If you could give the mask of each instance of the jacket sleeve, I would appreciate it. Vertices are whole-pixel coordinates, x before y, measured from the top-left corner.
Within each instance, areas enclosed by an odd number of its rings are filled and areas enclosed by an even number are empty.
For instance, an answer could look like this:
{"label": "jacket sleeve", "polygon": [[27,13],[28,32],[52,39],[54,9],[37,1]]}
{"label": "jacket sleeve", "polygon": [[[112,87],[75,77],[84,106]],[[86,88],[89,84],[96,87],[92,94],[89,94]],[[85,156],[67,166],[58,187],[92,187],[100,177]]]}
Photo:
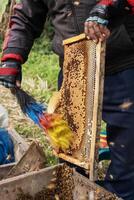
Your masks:
{"label": "jacket sleeve", "polygon": [[123,9],[130,10],[129,14],[130,14],[134,15],[134,0],[100,0],[98,3],[98,5],[103,5],[116,8],[119,9]]}
{"label": "jacket sleeve", "polygon": [[39,37],[43,29],[46,18],[47,17],[48,9],[47,7],[42,0],[20,0],[20,3],[17,3],[14,7],[13,15],[10,20],[9,30],[7,31],[3,45],[3,55],[1,60],[4,61],[8,59],[15,59],[22,62],[23,64],[27,59],[28,55],[34,42],[35,38]]}

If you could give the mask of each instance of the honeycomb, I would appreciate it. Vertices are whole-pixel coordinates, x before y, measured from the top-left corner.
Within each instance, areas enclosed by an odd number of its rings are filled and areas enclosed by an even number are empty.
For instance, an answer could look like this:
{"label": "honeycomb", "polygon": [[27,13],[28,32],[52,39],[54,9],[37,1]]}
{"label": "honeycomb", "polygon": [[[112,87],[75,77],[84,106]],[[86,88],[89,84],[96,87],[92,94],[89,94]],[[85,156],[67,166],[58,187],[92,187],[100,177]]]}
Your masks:
{"label": "honeycomb", "polygon": [[[99,139],[98,134],[100,129],[101,119],[101,112],[102,104],[103,88],[105,52],[105,44],[100,42],[97,44],[90,40],[87,40],[84,34],[81,35],[68,39],[64,41],[64,54],[63,77],[63,81],[62,86],[60,90],[60,98],[58,106],[55,111],[56,112],[62,114],[64,118],[67,122],[76,137],[72,144],[71,148],[68,152],[68,156],[64,154],[59,154],[59,158],[60,157],[68,161],[83,167],[87,169],[91,168],[91,161],[93,167],[93,163],[97,162],[98,152],[98,143]],[[72,161],[70,160],[72,156]]]}
{"label": "honeycomb", "polygon": [[76,136],[76,140],[73,144],[72,149],[78,149],[80,144],[82,140],[82,136],[84,135],[85,123],[86,116],[85,113],[86,88],[87,70],[86,68],[88,60],[87,58],[87,54],[86,41],[77,41],[79,42],[73,44],[65,45],[65,51],[64,70],[63,72],[64,76],[63,83],[61,91],[61,96],[62,96],[60,104],[60,106],[62,109],[62,113],[64,117],[68,122],[69,125],[73,131]]}

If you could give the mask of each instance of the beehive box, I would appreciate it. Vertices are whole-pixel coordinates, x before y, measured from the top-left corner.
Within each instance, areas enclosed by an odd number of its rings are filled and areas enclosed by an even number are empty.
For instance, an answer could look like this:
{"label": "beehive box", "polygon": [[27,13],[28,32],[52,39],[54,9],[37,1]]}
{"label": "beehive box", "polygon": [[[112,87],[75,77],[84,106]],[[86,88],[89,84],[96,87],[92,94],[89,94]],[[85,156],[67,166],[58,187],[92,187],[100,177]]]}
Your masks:
{"label": "beehive box", "polygon": [[[64,41],[64,56],[63,77],[63,81],[61,89],[58,94],[59,98],[59,103],[57,103],[57,107],[55,108],[54,112],[61,113],[66,121],[67,121],[75,136],[69,152],[57,154],[60,158],[84,168],[89,171],[90,175],[90,180],[94,180],[96,176],[98,161],[98,153],[99,135],[101,123],[101,112],[102,104],[103,88],[104,72],[105,50],[105,44],[100,42],[97,44],[90,40],[87,40],[84,34],[79,35]],[[52,106],[52,101],[50,101],[49,107]],[[54,103],[58,100],[54,99],[53,101]]]}
{"label": "beehive box", "polygon": [[18,176],[4,180],[0,182],[0,199],[5,200],[9,199],[12,200],[115,200],[119,199],[114,195],[108,192],[102,188],[81,175],[66,165],[58,165],[56,166],[47,168],[34,172],[30,172],[23,175]]}
{"label": "beehive box", "polygon": [[28,149],[29,145],[26,142],[14,129],[10,129],[9,132],[10,135],[14,144],[14,150],[15,158],[15,162],[13,163],[2,165],[0,165],[0,180],[10,171],[12,167],[16,165],[17,163],[22,157]]}

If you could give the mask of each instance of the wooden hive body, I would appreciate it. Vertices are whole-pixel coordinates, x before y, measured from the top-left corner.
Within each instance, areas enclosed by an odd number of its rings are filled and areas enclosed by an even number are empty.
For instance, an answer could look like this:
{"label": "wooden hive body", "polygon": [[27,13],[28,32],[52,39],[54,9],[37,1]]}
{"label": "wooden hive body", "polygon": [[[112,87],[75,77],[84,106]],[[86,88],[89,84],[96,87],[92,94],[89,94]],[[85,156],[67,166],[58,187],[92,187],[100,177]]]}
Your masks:
{"label": "wooden hive body", "polygon": [[5,200],[9,199],[12,200],[27,200],[25,199],[32,200],[44,200],[42,199],[49,200],[59,199],[62,200],[119,200],[119,198],[99,186],[85,177],[84,177],[71,168],[65,165],[57,165],[59,166],[55,166],[47,168],[42,169],[38,171],[31,172],[10,178],[0,181],[0,199]]}
{"label": "wooden hive body", "polygon": [[82,167],[90,171],[90,177],[92,180],[94,176],[93,172],[97,158],[97,152],[97,141],[98,139],[97,134],[100,130],[101,118],[101,113],[103,90],[104,68],[105,45],[100,42],[96,44],[92,41],[86,39],[84,34],[79,35],[64,41],[64,50],[65,54],[64,56],[63,77],[63,81],[61,89],[59,92],[60,99],[57,107],[54,111],[58,113],[62,113],[65,119],[68,123],[75,135],[75,138],[72,145],[70,152],[57,154],[59,157],[70,162]]}

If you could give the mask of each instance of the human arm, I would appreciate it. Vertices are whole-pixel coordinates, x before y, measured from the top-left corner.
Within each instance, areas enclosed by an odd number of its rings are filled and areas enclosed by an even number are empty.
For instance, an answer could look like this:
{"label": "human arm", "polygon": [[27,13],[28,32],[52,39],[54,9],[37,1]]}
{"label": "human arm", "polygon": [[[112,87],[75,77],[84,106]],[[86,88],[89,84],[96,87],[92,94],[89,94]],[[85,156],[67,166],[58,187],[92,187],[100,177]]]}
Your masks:
{"label": "human arm", "polygon": [[[90,12],[89,14],[89,18],[86,20],[85,25],[85,33],[87,37],[97,42],[100,40],[102,41],[108,38],[110,34],[110,32],[108,28],[110,18],[111,20],[114,15],[117,15],[117,17],[122,13],[127,13],[131,11],[131,6],[129,6],[129,3],[125,0],[101,0],[100,2],[96,4]],[[134,0],[130,0],[132,1]]]}
{"label": "human arm", "polygon": [[[13,15],[11,18],[9,28],[6,34],[5,39],[3,45],[3,54],[1,59],[2,65],[0,68],[0,72],[3,71],[2,67],[5,62],[7,63],[7,66],[9,65],[9,61],[15,62],[16,63],[20,63],[20,65],[18,65],[18,67],[26,61],[27,59],[35,38],[39,37],[43,29],[45,21],[47,16],[47,11],[48,13],[47,7],[43,1],[41,0],[33,1],[35,0],[21,0],[20,3],[17,3],[14,8]],[[12,70],[5,70],[9,73],[8,75],[10,76]],[[0,81],[2,80],[3,82],[3,76],[2,78],[0,74]],[[9,69],[10,67],[7,67]]]}

